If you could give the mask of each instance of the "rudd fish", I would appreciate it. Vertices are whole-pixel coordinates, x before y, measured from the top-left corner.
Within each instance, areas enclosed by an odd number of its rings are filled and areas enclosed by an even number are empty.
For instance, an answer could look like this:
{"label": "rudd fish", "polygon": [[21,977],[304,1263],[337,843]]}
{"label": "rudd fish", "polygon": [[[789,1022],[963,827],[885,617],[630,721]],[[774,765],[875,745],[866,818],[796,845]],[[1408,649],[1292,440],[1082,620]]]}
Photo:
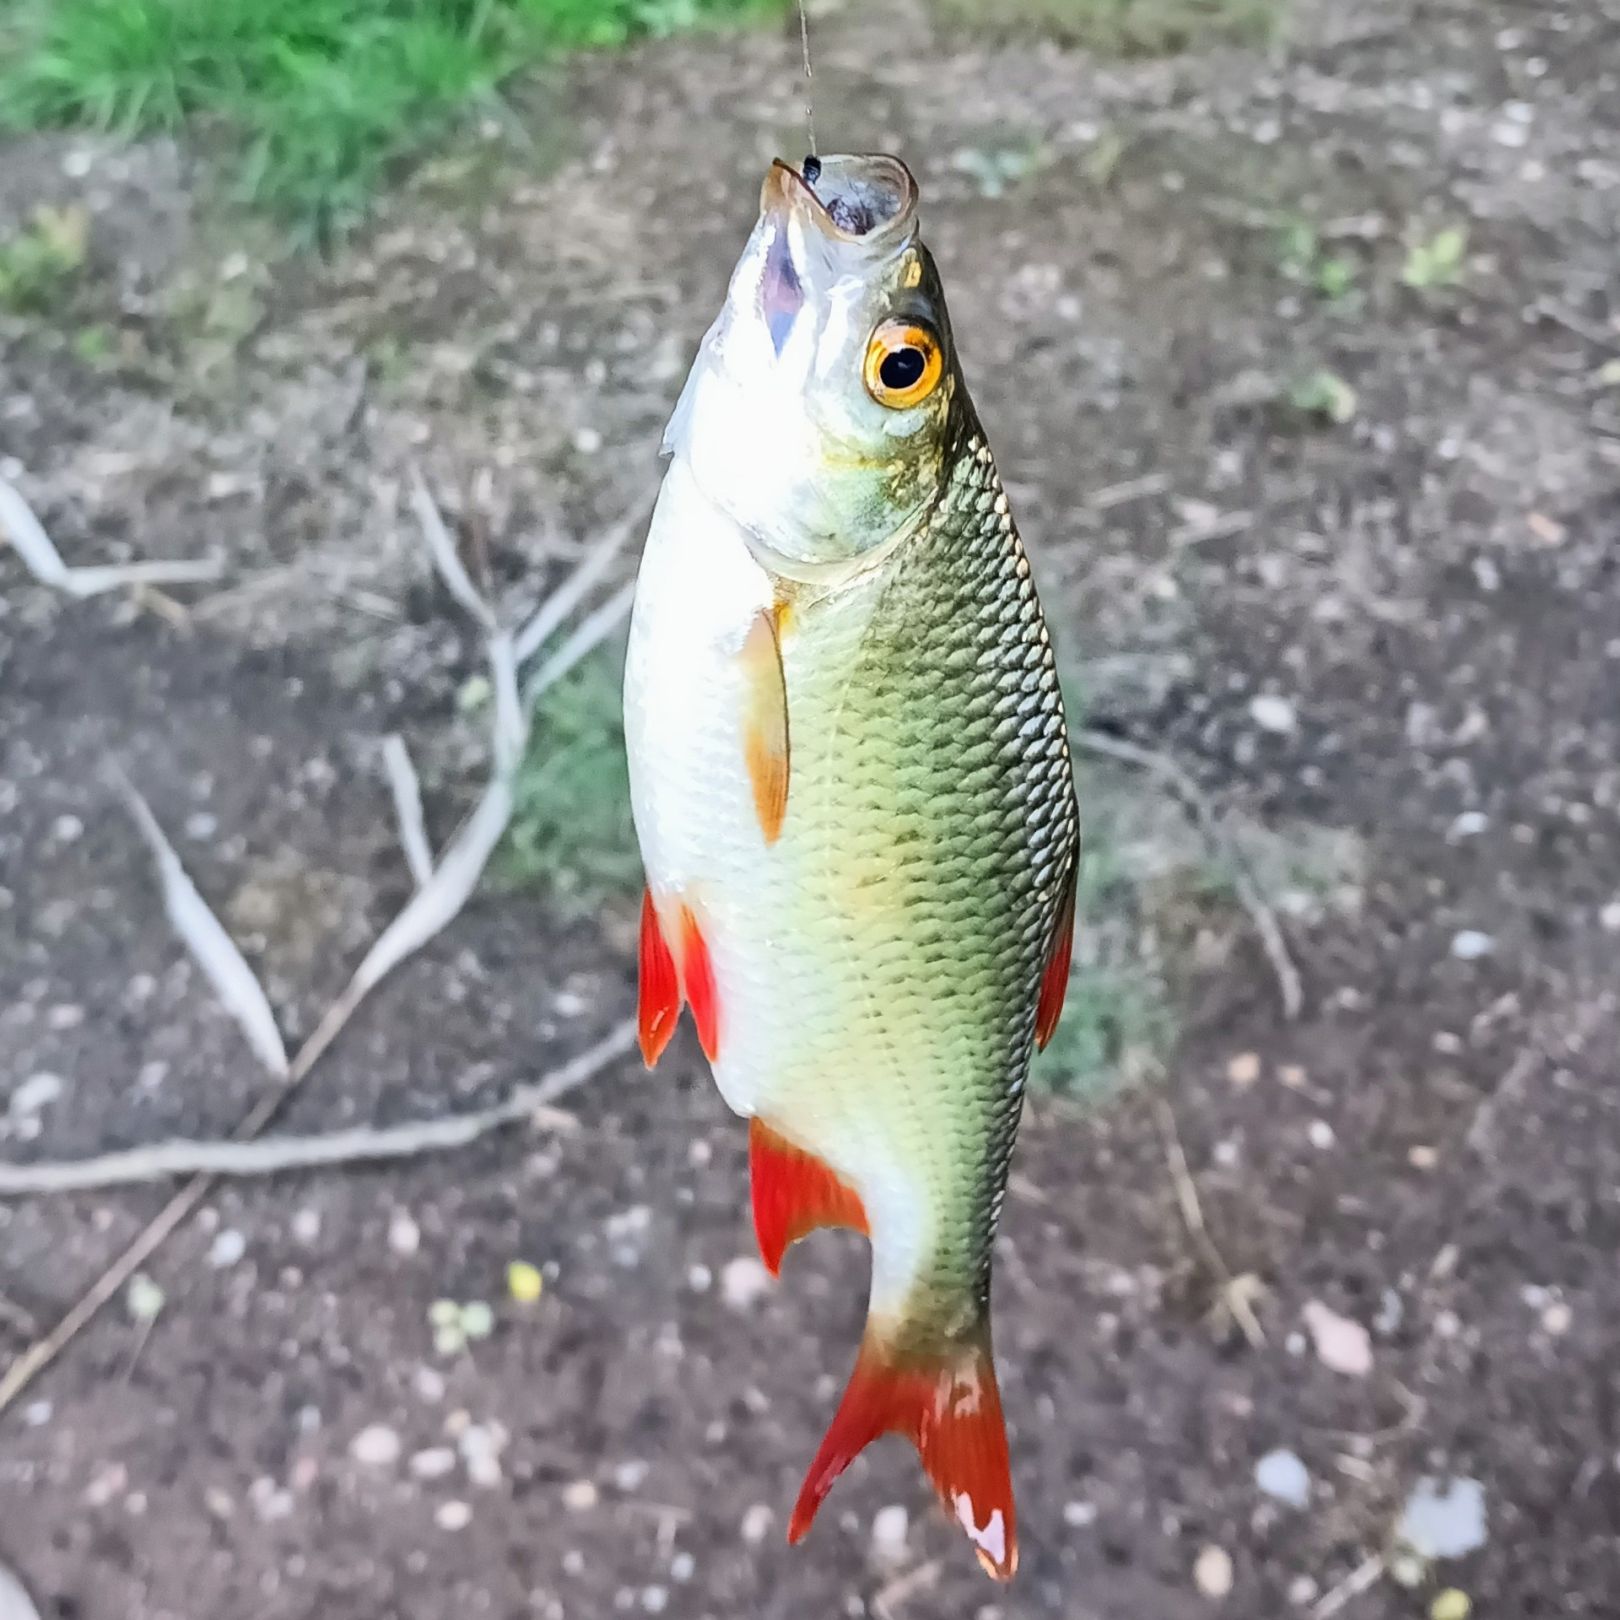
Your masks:
{"label": "rudd fish", "polygon": [[917,231],[917,186],[903,163],[889,156],[829,156],[802,172],[778,161],[764,180],[761,213],[671,419],[663,446],[671,458],[641,560],[624,693],[634,815],[647,875],[640,948],[640,1033],[649,1064],[665,1049],[685,1001],[726,1103],[749,1120],[753,1216],[763,1259],[774,1274],[788,1245],[818,1225],[849,1225],[870,1236],[869,1319],[852,1377],[796,1503],[788,1538],[801,1539],[836,1476],[879,1434],[902,1432],[991,1575],[1008,1578],[1017,1564],[1014,1506],[989,1324],[991,1251],[1032,1050],[1054,1030],[1068,977],[1078,839],[1072,771],[1055,661],[1023,547],[957,362],[937,270]]}

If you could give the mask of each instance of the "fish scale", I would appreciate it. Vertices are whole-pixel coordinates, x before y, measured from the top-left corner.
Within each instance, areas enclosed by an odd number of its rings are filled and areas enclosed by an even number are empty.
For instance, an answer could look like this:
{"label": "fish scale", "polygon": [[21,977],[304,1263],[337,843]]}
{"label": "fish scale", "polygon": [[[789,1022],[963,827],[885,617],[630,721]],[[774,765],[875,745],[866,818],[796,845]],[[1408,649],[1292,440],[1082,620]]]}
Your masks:
{"label": "fish scale", "polygon": [[[915,186],[894,159],[824,159],[828,188],[858,164],[870,231],[847,231],[799,175],[772,171],[761,220],[670,428],[673,457],[644,551],[626,669],[626,727],[636,824],[649,880],[643,967],[643,1049],[660,1050],[679,1001],[648,1010],[648,994],[688,1000],[727,1104],[750,1119],[756,1230],[773,1271],[786,1244],[824,1222],[859,1225],[872,1239],[869,1322],[854,1375],[796,1508],[790,1534],[801,1536],[832,1479],[876,1432],[910,1433],[941,1496],[993,1574],[1011,1574],[1017,1546],[988,1319],[992,1246],[1047,980],[1060,1001],[1079,834],[1057,667],[1023,546],[953,355],[936,274],[909,225]],[[923,342],[939,348],[896,374],[927,408],[890,424],[848,386],[885,396],[872,359]],[[885,221],[880,181],[912,189]],[[882,347],[859,347],[872,320],[887,334]]]}

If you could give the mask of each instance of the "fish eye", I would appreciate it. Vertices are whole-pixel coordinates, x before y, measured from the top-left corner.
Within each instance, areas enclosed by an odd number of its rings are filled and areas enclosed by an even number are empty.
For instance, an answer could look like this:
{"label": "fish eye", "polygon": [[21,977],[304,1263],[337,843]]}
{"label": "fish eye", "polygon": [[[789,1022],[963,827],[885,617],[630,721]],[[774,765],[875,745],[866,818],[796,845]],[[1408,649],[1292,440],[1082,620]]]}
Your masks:
{"label": "fish eye", "polygon": [[943,375],[943,354],[938,336],[926,326],[902,320],[888,320],[877,326],[868,342],[864,370],[865,386],[874,400],[890,409],[906,410],[926,400],[936,389]]}

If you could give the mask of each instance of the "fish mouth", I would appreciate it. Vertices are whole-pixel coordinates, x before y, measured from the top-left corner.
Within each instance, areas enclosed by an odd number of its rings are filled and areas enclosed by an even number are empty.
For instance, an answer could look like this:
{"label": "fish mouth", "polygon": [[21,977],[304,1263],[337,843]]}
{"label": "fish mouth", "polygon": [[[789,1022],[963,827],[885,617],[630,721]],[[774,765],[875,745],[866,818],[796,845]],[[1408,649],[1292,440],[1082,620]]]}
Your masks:
{"label": "fish mouth", "polygon": [[799,170],[779,159],[774,161],[762,186],[761,215],[771,228],[760,283],[760,307],[776,354],[780,356],[805,301],[804,277],[807,267],[795,260],[794,238],[798,238],[801,253],[816,241],[835,254],[853,253],[864,259],[889,253],[909,235],[917,206],[918,186],[904,162],[887,154],[807,156]]}
{"label": "fish mouth", "polygon": [[785,220],[796,216],[830,241],[874,247],[886,246],[903,233],[913,220],[918,198],[918,186],[909,169],[899,158],[886,154],[837,155],[806,158],[800,170],[777,158],[763,182],[761,212]]}

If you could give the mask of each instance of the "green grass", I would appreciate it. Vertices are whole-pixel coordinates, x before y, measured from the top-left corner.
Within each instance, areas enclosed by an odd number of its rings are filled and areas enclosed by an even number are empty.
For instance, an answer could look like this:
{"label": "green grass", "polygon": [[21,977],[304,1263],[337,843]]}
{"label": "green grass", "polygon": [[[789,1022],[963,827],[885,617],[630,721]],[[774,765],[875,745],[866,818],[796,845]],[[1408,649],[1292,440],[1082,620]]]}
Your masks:
{"label": "green grass", "polygon": [[429,145],[468,107],[492,106],[498,85],[514,70],[549,55],[775,12],[783,0],[0,0],[0,129],[84,124],[132,136],[202,125],[203,140],[224,143],[241,193],[308,230],[324,234],[354,220],[388,172]]}
{"label": "green grass", "polygon": [[954,20],[992,34],[1037,35],[1111,55],[1161,55],[1228,42],[1251,43],[1270,39],[1279,25],[1287,0],[935,0],[940,9]]}
{"label": "green grass", "polygon": [[496,871],[512,883],[537,885],[567,912],[582,913],[605,901],[636,895],[641,871],[631,815],[621,704],[622,643],[597,651],[544,696],[534,718],[531,749],[518,775],[513,816]]}
{"label": "green grass", "polygon": [[1169,1045],[1174,1023],[1162,975],[1142,939],[1135,882],[1118,862],[1108,820],[1094,817],[1086,823],[1077,894],[1077,918],[1074,954],[1062,1018],[1049,1045],[1033,1057],[1030,1084],[1037,1089],[1087,1099],[1106,1095],[1130,1078]]}
{"label": "green grass", "polygon": [[0,309],[15,313],[43,313],[67,298],[86,258],[88,219],[82,210],[39,208],[27,226],[0,240]]}

